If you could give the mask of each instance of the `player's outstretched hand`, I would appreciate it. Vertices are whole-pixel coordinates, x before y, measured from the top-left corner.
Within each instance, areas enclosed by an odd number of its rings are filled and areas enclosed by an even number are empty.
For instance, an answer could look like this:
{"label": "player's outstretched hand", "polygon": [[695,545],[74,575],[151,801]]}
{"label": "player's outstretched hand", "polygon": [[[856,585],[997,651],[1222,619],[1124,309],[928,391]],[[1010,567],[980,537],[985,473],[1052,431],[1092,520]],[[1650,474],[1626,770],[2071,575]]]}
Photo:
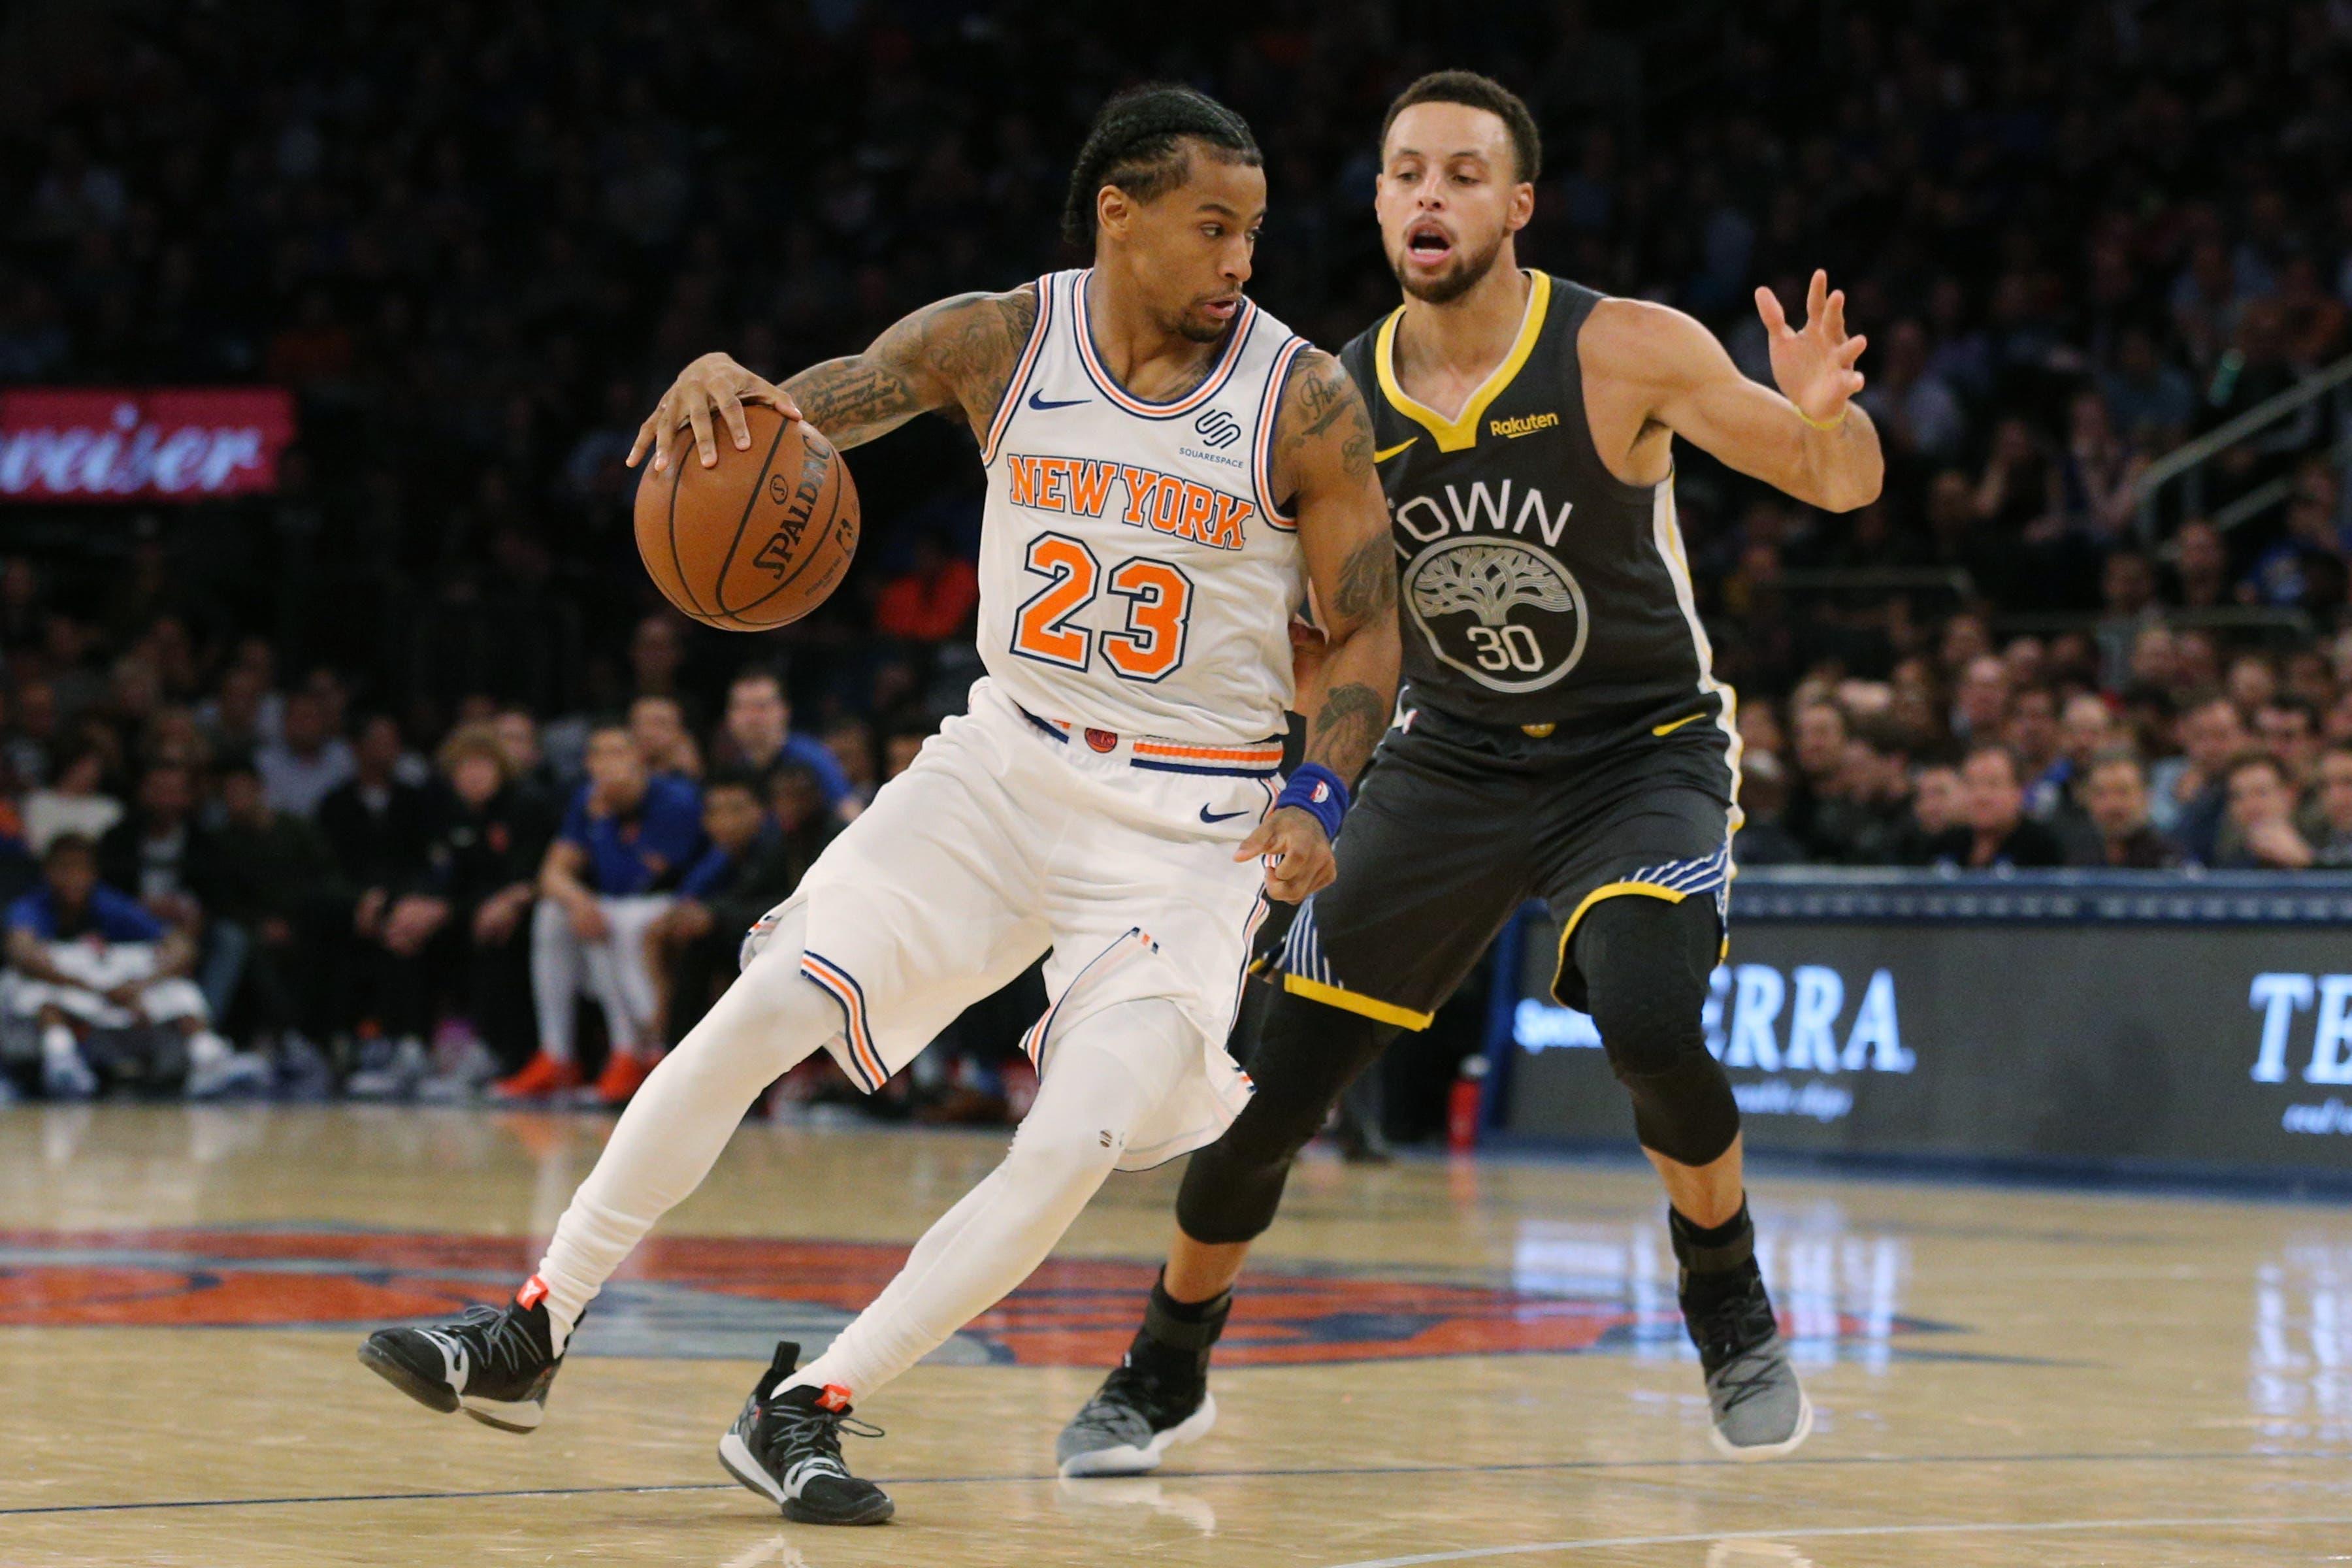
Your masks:
{"label": "player's outstretched hand", "polygon": [[683,370],[640,427],[625,464],[634,468],[650,450],[654,471],[665,470],[671,458],[667,439],[682,423],[690,424],[703,467],[715,467],[718,454],[714,432],[713,412],[726,423],[737,450],[749,449],[750,434],[741,405],[746,402],[762,403],[777,409],[787,421],[803,417],[800,408],[787,392],[751,372],[724,353],[713,353],[698,358]]}
{"label": "player's outstretched hand", "polygon": [[1234,858],[1238,861],[1259,856],[1266,860],[1266,893],[1276,900],[1296,903],[1330,883],[1335,876],[1334,852],[1322,825],[1310,812],[1290,805],[1272,812],[1237,849]]}
{"label": "player's outstretched hand", "polygon": [[1807,419],[1822,426],[1838,423],[1850,401],[1864,386],[1864,377],[1854,366],[1868,343],[1865,336],[1846,334],[1843,291],[1829,289],[1825,270],[1816,269],[1808,287],[1805,322],[1801,329],[1791,328],[1780,301],[1769,289],[1759,287],[1754,298],[1766,330],[1774,378],[1780,389]]}

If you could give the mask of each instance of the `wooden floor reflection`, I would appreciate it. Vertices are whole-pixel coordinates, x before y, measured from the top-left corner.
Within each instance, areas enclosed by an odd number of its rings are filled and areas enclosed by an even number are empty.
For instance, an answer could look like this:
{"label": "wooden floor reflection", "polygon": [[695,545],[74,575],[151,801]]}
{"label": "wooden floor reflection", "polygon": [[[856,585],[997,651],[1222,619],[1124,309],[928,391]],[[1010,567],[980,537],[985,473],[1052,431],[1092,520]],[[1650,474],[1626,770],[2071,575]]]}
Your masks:
{"label": "wooden floor reflection", "polygon": [[1123,1341],[1166,1230],[1176,1171],[1117,1178],[1033,1285],[864,1408],[890,1435],[851,1452],[898,1500],[898,1522],[862,1532],[791,1527],[719,1472],[710,1451],[775,1337],[820,1342],[893,1268],[904,1246],[996,1160],[1001,1139],[949,1133],[751,1128],[592,1318],[539,1434],[524,1440],[421,1411],[365,1373],[352,1353],[365,1327],[493,1295],[527,1263],[604,1136],[596,1120],[444,1111],[99,1107],[0,1113],[0,1564],[654,1563],[709,1566],[1010,1564],[1671,1564],[1699,1568],[2315,1563],[2352,1562],[2352,1218],[2341,1207],[1822,1180],[1759,1181],[1755,1202],[1769,1268],[1820,1414],[1817,1436],[1793,1460],[1740,1468],[1712,1455],[1696,1365],[1679,1341],[1655,1191],[1640,1171],[1531,1161],[1304,1168],[1220,1364],[1220,1427],[1150,1480],[1063,1483],[1051,1479],[1053,1436]]}

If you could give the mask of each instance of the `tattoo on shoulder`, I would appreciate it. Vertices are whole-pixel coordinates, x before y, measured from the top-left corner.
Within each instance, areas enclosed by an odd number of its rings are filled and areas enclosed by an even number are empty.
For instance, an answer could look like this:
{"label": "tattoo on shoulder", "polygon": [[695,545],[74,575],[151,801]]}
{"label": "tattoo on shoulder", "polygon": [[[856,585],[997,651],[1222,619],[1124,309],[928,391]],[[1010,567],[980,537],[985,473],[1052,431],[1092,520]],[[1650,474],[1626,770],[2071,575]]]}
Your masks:
{"label": "tattoo on shoulder", "polygon": [[1328,443],[1335,447],[1343,473],[1350,479],[1360,481],[1373,473],[1374,436],[1369,412],[1352,379],[1336,357],[1318,349],[1302,353],[1286,386],[1277,418],[1276,461],[1281,470],[1295,473],[1297,463],[1316,445]]}
{"label": "tattoo on shoulder", "polygon": [[1038,309],[1034,289],[1025,287],[1004,294],[972,293],[941,301],[908,319],[919,324],[919,355],[926,368],[949,384],[967,408],[993,412],[1036,320]]}

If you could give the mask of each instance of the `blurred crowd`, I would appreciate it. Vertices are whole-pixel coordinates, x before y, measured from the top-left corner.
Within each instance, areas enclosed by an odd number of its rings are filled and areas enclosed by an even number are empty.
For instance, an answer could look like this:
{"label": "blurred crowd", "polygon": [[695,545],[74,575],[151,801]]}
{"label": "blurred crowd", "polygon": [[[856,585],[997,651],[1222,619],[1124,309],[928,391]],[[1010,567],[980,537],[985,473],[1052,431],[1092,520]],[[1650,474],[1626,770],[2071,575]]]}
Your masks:
{"label": "blurred crowd", "polygon": [[[1486,68],[1528,95],[1549,143],[1523,258],[1609,290],[1672,301],[1716,327],[1750,374],[1768,374],[1748,291],[1763,283],[1793,307],[1815,265],[1847,289],[1890,467],[1884,498],[1850,516],[1818,515],[1684,451],[1676,493],[1720,673],[1741,691],[1747,863],[2301,868],[2352,865],[2352,552],[2337,405],[2320,398],[2221,453],[2189,483],[2148,488],[2149,465],[2352,353],[2352,5],[1791,0],[1434,12],[1387,1],[1279,0],[1204,32],[1141,11],[959,3],[338,5],[289,26],[277,7],[33,3],[0,17],[0,44],[43,65],[0,96],[0,384],[276,383],[298,394],[300,433],[272,498],[170,510],[11,506],[0,568],[0,858],[14,965],[36,993],[20,1081],[92,1031],[57,1015],[58,931],[110,931],[154,965],[91,993],[152,1023],[189,1082],[228,1092],[261,1073],[366,1091],[622,1095],[723,973],[743,916],[782,897],[829,829],[906,760],[970,682],[979,485],[968,432],[926,419],[853,461],[869,524],[851,584],[810,619],[756,642],[696,628],[661,608],[635,560],[622,453],[674,369],[715,346],[771,374],[856,347],[913,305],[1066,264],[1054,235],[1067,160],[1105,93],[1153,76],[1197,82],[1248,115],[1265,146],[1272,205],[1252,292],[1334,349],[1394,303],[1370,215],[1374,127],[1396,88],[1441,65]],[[926,1096],[1003,1100],[992,1047],[974,1047]]]}

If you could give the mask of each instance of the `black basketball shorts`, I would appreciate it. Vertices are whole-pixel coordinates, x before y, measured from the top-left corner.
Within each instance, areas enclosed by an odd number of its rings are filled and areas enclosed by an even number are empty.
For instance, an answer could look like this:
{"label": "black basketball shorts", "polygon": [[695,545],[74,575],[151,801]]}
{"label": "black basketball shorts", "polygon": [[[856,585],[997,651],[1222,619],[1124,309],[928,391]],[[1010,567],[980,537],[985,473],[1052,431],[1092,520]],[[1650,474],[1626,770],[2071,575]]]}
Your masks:
{"label": "black basketball shorts", "polygon": [[1579,922],[1596,903],[1614,897],[1708,898],[1723,921],[1731,868],[1730,838],[1736,825],[1736,742],[1717,723],[1667,724],[1601,747],[1580,743],[1571,752],[1547,738],[1469,725],[1423,709],[1384,737],[1336,845],[1337,879],[1305,902],[1264,969],[1290,993],[1411,1029],[1424,1029],[1517,908],[1530,897],[1541,897],[1563,926],[1554,994],[1561,1003],[1583,1010],[1586,986],[1570,956]]}

